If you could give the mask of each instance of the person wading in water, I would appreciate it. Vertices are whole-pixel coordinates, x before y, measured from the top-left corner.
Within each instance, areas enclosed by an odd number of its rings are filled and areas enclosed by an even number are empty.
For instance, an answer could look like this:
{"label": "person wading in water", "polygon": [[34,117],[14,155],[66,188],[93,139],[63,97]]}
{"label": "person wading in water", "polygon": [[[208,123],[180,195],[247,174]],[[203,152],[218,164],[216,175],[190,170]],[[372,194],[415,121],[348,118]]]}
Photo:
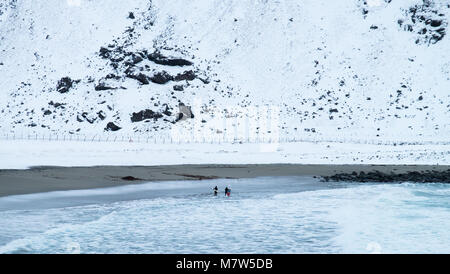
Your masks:
{"label": "person wading in water", "polygon": [[216,185],[213,189],[214,193],[214,196],[217,196],[218,192],[218,188]]}
{"label": "person wading in water", "polygon": [[230,186],[227,186],[225,189],[225,195],[229,197],[231,193],[231,189]]}

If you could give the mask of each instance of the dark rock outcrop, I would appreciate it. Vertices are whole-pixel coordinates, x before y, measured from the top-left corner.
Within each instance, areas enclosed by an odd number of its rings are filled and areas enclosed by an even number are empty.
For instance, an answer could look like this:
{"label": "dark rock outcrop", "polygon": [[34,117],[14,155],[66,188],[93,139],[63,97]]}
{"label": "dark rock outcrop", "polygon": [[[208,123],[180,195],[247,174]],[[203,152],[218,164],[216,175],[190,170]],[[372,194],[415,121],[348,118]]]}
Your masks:
{"label": "dark rock outcrop", "polygon": [[95,86],[95,90],[97,91],[108,90],[115,89],[115,88],[108,86],[107,86],[103,83],[99,83],[99,84]]}
{"label": "dark rock outcrop", "polygon": [[133,176],[125,176],[121,178],[122,180],[129,181],[139,181],[144,179],[137,178]]}
{"label": "dark rock outcrop", "polygon": [[144,59],[139,54],[135,53],[131,53],[127,59],[128,60],[124,62],[125,66],[129,67],[134,66],[143,61]]}
{"label": "dark rock outcrop", "polygon": [[149,109],[146,109],[132,114],[131,119],[132,122],[139,122],[148,119],[152,119],[156,120],[163,117],[163,116],[161,113],[155,112]]}
{"label": "dark rock outcrop", "polygon": [[106,74],[105,79],[113,79],[118,80],[122,77],[116,75],[112,73],[111,73],[107,75]]}
{"label": "dark rock outcrop", "polygon": [[60,108],[64,109],[65,107],[63,106],[67,104],[63,103],[59,103],[51,101],[49,101],[51,102],[47,103],[55,108]]}
{"label": "dark rock outcrop", "polygon": [[106,131],[117,131],[121,129],[122,128],[118,126],[112,122],[110,122],[106,125],[105,130]]}
{"label": "dark rock outcrop", "polygon": [[403,30],[414,33],[417,35],[415,42],[417,44],[427,44],[425,45],[435,44],[441,40],[446,34],[446,29],[448,25],[448,21],[446,19],[444,13],[440,13],[437,6],[431,1],[423,1],[423,3],[412,6],[409,9],[405,10],[405,18],[397,20],[398,25],[403,28]]}
{"label": "dark rock outcrop", "polygon": [[173,90],[178,91],[183,91],[184,90],[183,85],[174,85],[173,88]]}
{"label": "dark rock outcrop", "polygon": [[336,109],[330,109],[329,112],[332,113],[336,113],[339,111]]}
{"label": "dark rock outcrop", "polygon": [[165,105],[165,108],[163,112],[162,113],[167,116],[171,116],[172,114],[172,112],[170,110],[168,105],[167,104],[163,104]]}
{"label": "dark rock outcrop", "polygon": [[111,57],[111,50],[107,49],[109,48],[101,47],[99,51],[99,54],[101,57],[106,59]]}
{"label": "dark rock outcrop", "polygon": [[69,91],[69,90],[73,85],[74,81],[69,77],[62,77],[58,82],[56,88],[57,91],[61,93],[65,93]]}
{"label": "dark rock outcrop", "polygon": [[103,120],[106,118],[106,114],[102,111],[99,111],[97,114],[100,119]]}
{"label": "dark rock outcrop", "polygon": [[185,80],[190,81],[194,80],[196,78],[196,74],[191,70],[187,71],[182,72],[184,73],[177,74],[174,78],[175,81],[181,81]]}
{"label": "dark rock outcrop", "polygon": [[360,182],[431,182],[450,183],[450,169],[446,171],[430,171],[420,172],[414,171],[405,173],[401,173],[397,174],[391,173],[389,174],[378,171],[368,172],[367,173],[363,172],[343,173],[337,174],[330,176],[323,176],[324,181],[337,181]]}
{"label": "dark rock outcrop", "polygon": [[173,80],[173,76],[172,76],[165,71],[163,71],[155,74],[151,77],[149,78],[153,83],[160,84],[164,84],[172,80]]}
{"label": "dark rock outcrop", "polygon": [[137,80],[143,85],[145,85],[149,84],[149,79],[145,74],[141,73],[137,74],[127,74],[127,77]]}
{"label": "dark rock outcrop", "polygon": [[143,61],[144,59],[140,56],[136,54],[132,54],[131,57],[132,64],[135,65]]}
{"label": "dark rock outcrop", "polygon": [[159,52],[155,51],[156,52],[147,55],[147,58],[151,61],[157,64],[171,66],[189,66],[193,64],[193,63],[187,60],[179,58],[169,58],[162,55]]}
{"label": "dark rock outcrop", "polygon": [[91,124],[93,124],[97,119],[97,117],[92,116],[94,115],[89,115],[87,112],[83,112],[81,116],[88,122]]}

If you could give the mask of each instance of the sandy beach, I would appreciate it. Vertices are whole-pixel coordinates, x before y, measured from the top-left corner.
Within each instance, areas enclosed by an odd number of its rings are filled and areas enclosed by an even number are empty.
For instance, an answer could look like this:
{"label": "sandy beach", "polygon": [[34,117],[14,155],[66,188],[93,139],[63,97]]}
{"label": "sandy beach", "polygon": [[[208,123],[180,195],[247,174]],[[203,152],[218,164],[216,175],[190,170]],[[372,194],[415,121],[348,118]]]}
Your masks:
{"label": "sandy beach", "polygon": [[177,165],[155,166],[105,166],[83,167],[61,167],[47,166],[35,167],[24,170],[0,170],[0,197],[4,196],[56,191],[99,188],[144,183],[151,181],[197,180],[223,178],[250,178],[266,176],[328,176],[342,173],[378,171],[384,173],[404,173],[412,171],[422,172],[427,171],[445,171],[450,169],[448,165],[437,166],[427,165],[311,165],[289,164],[259,164],[257,165]]}

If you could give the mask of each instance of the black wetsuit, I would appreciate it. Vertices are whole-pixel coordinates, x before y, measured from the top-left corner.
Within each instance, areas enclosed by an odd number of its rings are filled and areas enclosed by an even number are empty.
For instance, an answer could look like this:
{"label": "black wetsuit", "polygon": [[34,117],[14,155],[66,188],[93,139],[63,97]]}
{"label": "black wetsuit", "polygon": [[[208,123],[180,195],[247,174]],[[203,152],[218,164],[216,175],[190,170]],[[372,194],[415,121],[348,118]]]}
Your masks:
{"label": "black wetsuit", "polygon": [[217,186],[213,188],[214,192],[214,196],[217,196],[218,192],[218,187]]}
{"label": "black wetsuit", "polygon": [[226,196],[229,190],[227,186],[225,189],[225,194]]}

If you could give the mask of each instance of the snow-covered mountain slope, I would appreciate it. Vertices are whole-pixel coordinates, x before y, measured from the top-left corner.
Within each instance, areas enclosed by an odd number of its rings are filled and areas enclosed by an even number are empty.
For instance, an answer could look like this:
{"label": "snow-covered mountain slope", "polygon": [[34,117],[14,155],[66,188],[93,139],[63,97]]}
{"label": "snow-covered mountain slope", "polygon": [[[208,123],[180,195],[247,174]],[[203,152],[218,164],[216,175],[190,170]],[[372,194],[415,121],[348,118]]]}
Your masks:
{"label": "snow-covered mountain slope", "polygon": [[[347,0],[339,1],[317,0],[276,1],[262,0],[133,0],[125,1],[103,0],[2,0],[0,6],[0,132],[22,132],[77,134],[130,134],[161,135],[191,129],[206,135],[274,133],[286,136],[321,138],[397,139],[411,141],[450,141],[450,40],[449,36],[450,4],[445,0]],[[193,107],[194,118],[173,124],[180,102]]]}

